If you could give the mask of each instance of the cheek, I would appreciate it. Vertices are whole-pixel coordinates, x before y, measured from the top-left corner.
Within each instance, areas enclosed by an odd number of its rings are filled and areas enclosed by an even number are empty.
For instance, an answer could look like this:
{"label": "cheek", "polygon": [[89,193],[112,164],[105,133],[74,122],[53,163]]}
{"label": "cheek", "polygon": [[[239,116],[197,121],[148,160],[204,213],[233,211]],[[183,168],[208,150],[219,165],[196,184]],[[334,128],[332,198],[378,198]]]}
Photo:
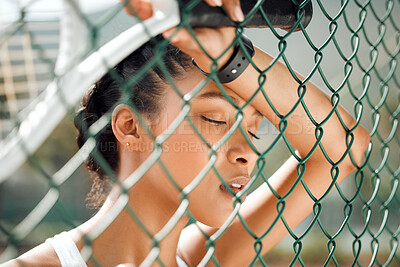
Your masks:
{"label": "cheek", "polygon": [[208,163],[209,159],[209,149],[197,135],[188,122],[183,122],[179,128],[173,133],[169,137],[163,144],[163,152],[161,158],[171,175],[178,184],[182,188],[188,185]]}
{"label": "cheek", "polygon": [[[178,185],[183,188],[190,184],[193,180],[205,167],[209,161],[210,151],[207,146],[195,132],[188,121],[184,121],[166,140],[163,144],[163,152],[161,156],[162,161],[171,176]],[[213,170],[210,170],[200,183],[189,195],[190,204],[189,208],[193,215],[200,221],[208,225],[219,226],[223,223],[232,211],[232,201],[221,193],[219,188],[220,182]],[[167,193],[168,197],[174,197],[174,201],[178,199],[172,192],[177,192],[168,181],[161,186],[160,190]],[[204,133],[203,129],[199,129],[208,142],[220,140],[218,134],[213,134],[216,128],[210,128],[208,133]],[[215,164],[218,170],[224,171],[219,167],[225,159],[222,151],[224,146],[218,152],[218,158]],[[167,178],[163,169],[159,167],[157,175]]]}

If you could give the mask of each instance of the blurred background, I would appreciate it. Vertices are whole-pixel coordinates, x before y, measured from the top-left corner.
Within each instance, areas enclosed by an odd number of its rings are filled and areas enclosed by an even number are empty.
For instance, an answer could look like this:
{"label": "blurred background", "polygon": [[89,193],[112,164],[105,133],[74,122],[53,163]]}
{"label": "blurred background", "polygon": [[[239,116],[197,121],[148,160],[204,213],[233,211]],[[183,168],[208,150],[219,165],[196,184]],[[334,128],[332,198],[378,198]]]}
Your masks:
{"label": "blurred background", "polygon": [[[340,90],[340,103],[354,116],[357,109],[356,100],[363,105],[361,124],[372,133],[372,153],[368,164],[364,171],[364,177],[352,175],[340,185],[341,195],[335,190],[323,203],[320,222],[326,230],[325,234],[317,224],[303,237],[311,221],[311,217],[294,231],[303,246],[300,256],[307,266],[321,266],[329,255],[328,237],[340,233],[336,239],[335,256],[341,266],[350,266],[354,259],[353,248],[361,246],[360,264],[367,266],[376,252],[379,264],[384,263],[392,252],[397,256],[397,261],[388,266],[399,266],[400,252],[397,243],[400,227],[400,195],[398,187],[400,165],[398,116],[400,108],[400,71],[398,66],[400,43],[400,2],[383,0],[367,1],[338,1],[322,0],[313,2],[314,15],[306,31],[312,43],[321,53],[312,48],[302,32],[297,32],[287,37],[285,54],[292,68],[305,77],[310,75],[317,61],[321,61],[319,70],[312,75],[311,80],[331,96],[331,90]],[[16,27],[11,37],[4,34],[5,27],[0,29],[0,137],[4,139],[21,119],[17,113],[25,108],[33,97],[40,94],[54,77],[53,71],[58,49],[59,20],[60,0],[36,0],[29,4],[26,10],[25,22]],[[73,125],[73,111],[72,109],[37,152],[15,173],[0,183],[0,253],[12,239],[9,234],[30,212],[46,194],[51,186],[50,179],[77,151],[75,143],[76,131]],[[60,188],[60,197],[57,203],[34,230],[21,241],[15,241],[20,253],[42,242],[48,237],[71,228],[86,220],[96,212],[85,207],[85,197],[90,188],[90,178],[84,167],[80,167]],[[102,26],[96,34],[100,45],[137,22],[135,18],[127,16],[122,9],[111,21],[94,1],[86,1],[84,10],[91,23]],[[280,40],[270,29],[246,29],[245,32],[257,46],[274,56],[279,54]],[[269,266],[288,266],[295,254],[293,247],[294,238],[289,236],[264,257]],[[265,156],[266,166],[263,171],[268,178],[291,155],[283,141],[279,140]],[[257,146],[260,151],[268,150],[280,133],[265,119],[259,128]],[[0,0],[0,26],[14,20],[13,13],[29,1]],[[357,57],[347,62],[339,54],[337,46],[348,59],[351,55],[357,45]],[[341,88],[350,64],[353,68],[347,83]],[[119,1],[104,1],[106,8],[117,6]],[[277,35],[284,36],[286,32],[277,29]],[[346,214],[350,214],[347,224],[343,225]],[[355,194],[361,182],[360,194]],[[256,186],[263,182],[260,177]],[[357,31],[362,20],[362,29]],[[364,89],[368,90],[364,97]]]}

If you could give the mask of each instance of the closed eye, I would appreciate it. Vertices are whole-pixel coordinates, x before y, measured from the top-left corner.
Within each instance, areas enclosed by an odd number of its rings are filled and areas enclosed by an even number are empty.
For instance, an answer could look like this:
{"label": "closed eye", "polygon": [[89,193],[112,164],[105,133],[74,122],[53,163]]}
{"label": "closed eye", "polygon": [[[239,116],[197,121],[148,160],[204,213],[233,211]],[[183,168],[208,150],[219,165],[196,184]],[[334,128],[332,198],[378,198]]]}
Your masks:
{"label": "closed eye", "polygon": [[[201,116],[202,119],[212,124],[218,125],[222,125],[227,123],[224,121],[219,121],[208,118],[204,116]],[[253,133],[249,131],[247,132],[254,138],[258,140],[261,138],[259,137]]]}
{"label": "closed eye", "polygon": [[226,124],[226,122],[224,121],[219,121],[210,119],[204,116],[201,116],[202,119],[212,124],[219,125]]}
{"label": "closed eye", "polygon": [[247,132],[254,138],[258,140],[261,138],[249,131]]}

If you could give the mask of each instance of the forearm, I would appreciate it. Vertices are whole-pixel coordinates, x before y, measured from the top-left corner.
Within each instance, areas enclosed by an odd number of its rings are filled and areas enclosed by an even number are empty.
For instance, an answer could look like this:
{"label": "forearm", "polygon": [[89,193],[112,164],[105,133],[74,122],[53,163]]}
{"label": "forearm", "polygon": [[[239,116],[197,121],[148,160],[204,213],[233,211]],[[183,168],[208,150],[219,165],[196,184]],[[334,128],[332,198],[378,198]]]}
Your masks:
{"label": "forearm", "polygon": [[[302,222],[312,211],[314,202],[301,184],[295,184],[298,179],[297,168],[298,161],[292,156],[280,167],[268,181],[269,185],[265,183],[255,190],[246,200],[242,205],[240,215],[247,225],[248,229],[246,229],[241,221],[237,219],[216,242],[216,248],[215,255],[219,262],[223,266],[247,266],[256,255],[254,247],[257,238],[260,238],[262,245],[261,255],[265,254],[283,239],[289,233],[284,225],[281,218],[285,218],[284,219],[292,230]],[[303,178],[309,189],[313,192],[318,192],[321,194],[326,191],[332,181],[327,167],[318,165],[306,171]],[[216,232],[216,229],[201,225],[202,230],[210,236]],[[323,179],[314,179],[315,176],[311,172],[319,172],[318,177]],[[278,210],[282,210],[282,214],[280,218]],[[349,174],[342,172],[341,177]],[[198,249],[203,249],[204,244],[198,247]],[[270,191],[270,185],[275,192]],[[294,187],[290,194],[287,193]],[[238,255],[236,258],[230,255]],[[214,266],[211,262],[210,266]]]}
{"label": "forearm", "polygon": [[[312,213],[315,202],[312,198],[319,200],[328,191],[333,182],[333,178],[330,172],[330,164],[325,163],[321,164],[314,164],[308,161],[305,165],[306,170],[301,177],[312,195],[311,197],[300,182],[297,170],[298,161],[292,156],[286,163],[282,165],[274,175],[268,179],[268,184],[264,183],[251,194],[242,205],[240,215],[245,222],[248,228],[246,229],[241,220],[236,220],[227,230],[216,243],[216,250],[215,254],[222,266],[247,266],[256,255],[254,246],[259,237],[262,244],[261,255],[265,254],[283,239],[290,232],[283,223],[283,218],[291,230],[295,229],[308,215]],[[341,181],[351,173],[352,169],[344,167],[340,169],[337,179]],[[214,233],[215,229],[205,227],[204,230],[210,235]],[[228,255],[242,255],[233,259]],[[275,192],[271,191],[270,186]],[[282,212],[280,216],[278,212]]]}
{"label": "forearm", "polygon": [[[315,200],[319,201],[329,190],[335,182],[339,183],[356,168],[348,155],[345,158],[347,146],[346,141],[347,132],[334,112],[322,126],[323,132],[321,143],[326,153],[333,163],[329,162],[319,147],[312,151],[317,140],[315,133],[316,126],[312,123],[300,104],[287,119],[287,126],[284,133],[291,144],[298,152],[298,157],[304,159],[311,151],[312,154],[303,164],[300,170],[305,170],[303,174],[299,174],[297,168],[299,163],[293,155],[268,181],[269,185],[274,189],[275,195],[265,183],[249,196],[242,206],[240,214],[253,234],[259,238],[268,231],[267,235],[262,239],[262,253],[267,252],[283,238],[288,232],[280,218],[284,218],[292,230],[304,220],[312,211]],[[290,112],[299,99],[298,90],[299,85],[293,78],[283,64],[277,63],[267,72],[267,80],[263,88],[270,101],[279,113],[284,116]],[[217,241],[216,250],[217,258],[222,261],[223,265],[234,266],[243,266],[238,263],[238,256],[233,263],[226,255],[237,253],[243,255],[241,264],[247,264],[255,256],[254,245],[255,240],[239,220],[232,224],[222,237]],[[304,102],[317,124],[325,120],[332,109],[331,101],[324,93],[308,82],[306,92],[303,98]],[[259,73],[253,67],[249,67],[244,74],[227,86],[246,100],[250,99],[258,88],[258,79]],[[351,147],[352,155],[356,163],[360,165],[369,141],[368,132],[359,125],[353,132],[354,141]],[[276,115],[260,91],[251,104],[274,124],[279,130],[279,124],[282,120]],[[273,59],[258,49],[254,58],[255,64],[261,69],[267,68]],[[346,127],[352,129],[357,122],[339,105],[337,109]],[[345,157],[338,166],[338,175],[332,177],[331,170],[342,157]],[[311,197],[300,181],[301,178],[311,194]],[[283,209],[282,217],[279,218],[278,209]],[[211,234],[213,229],[206,230]]]}
{"label": "forearm", "polygon": [[[298,153],[298,158],[304,160],[305,173],[299,177],[297,171],[298,161],[293,157],[269,180],[270,186],[278,193],[277,198],[265,183],[244,202],[241,211],[241,216],[255,235],[260,238],[271,227],[270,232],[262,239],[263,247],[263,253],[267,251],[283,238],[288,233],[279,217],[273,225],[278,215],[277,206],[279,199],[286,196],[290,189],[295,186],[291,194],[285,198],[285,208],[283,212],[283,216],[292,230],[312,211],[314,200],[325,194],[334,181],[340,182],[352,171],[356,168],[347,154],[348,146],[345,141],[349,134],[339,120],[333,109],[330,98],[312,84],[307,82],[305,94],[299,94],[299,86],[285,66],[277,61],[266,74],[267,80],[262,86],[269,102],[260,90],[250,104],[271,121],[277,128],[282,130],[286,138]],[[240,221],[236,220],[216,242],[216,255],[222,266],[244,266],[249,263],[254,256],[254,245],[255,239],[249,234]],[[259,88],[259,78],[260,74],[251,64],[239,78],[225,85],[247,102]],[[204,245],[206,240],[201,233],[193,226],[188,228],[188,234],[184,235],[191,238],[181,243],[191,244],[189,249],[186,245],[184,250],[192,256],[191,264],[196,266],[205,254]],[[353,131],[354,141],[350,148],[356,165],[360,165],[369,140],[368,132],[360,126]],[[273,58],[257,48],[253,61],[260,71],[268,68]],[[336,106],[344,125],[351,130],[356,122],[342,107]],[[204,70],[208,70],[210,63],[208,59],[187,49],[186,52],[194,57],[199,66]],[[332,177],[331,170],[339,162],[339,176]],[[216,230],[202,225],[202,229],[211,236]],[[302,179],[312,193],[311,198],[298,179]],[[190,38],[181,35],[179,40],[174,44],[182,44]],[[316,123],[314,125],[304,109],[305,105]],[[319,132],[320,142],[315,134],[319,125],[323,131]],[[330,161],[327,160],[320,147],[318,142],[323,146],[324,150]],[[216,34],[218,30],[212,30],[208,36],[200,36],[210,38],[212,34]],[[299,104],[293,109],[300,97],[304,105]],[[286,123],[285,129],[281,129],[280,123]],[[278,114],[274,113],[271,102]],[[290,116],[283,119],[289,112]],[[299,80],[304,79],[298,75]]]}
{"label": "forearm", "polygon": [[[317,142],[316,133],[316,127],[312,122],[300,102],[292,112],[293,107],[299,102],[299,85],[292,76],[285,65],[277,61],[272,68],[266,74],[266,81],[262,87],[270,101],[280,115],[285,116],[292,111],[291,115],[286,119],[287,123],[287,127],[284,131],[285,136],[299,153],[301,157],[306,157]],[[338,161],[343,155],[347,149],[346,140],[346,132],[340,121],[334,112],[327,121],[321,125],[323,130],[317,134],[322,135],[321,143],[329,156],[333,162]],[[330,98],[315,86],[311,83],[306,83],[306,89],[300,89],[306,91],[302,94],[303,101],[309,112],[317,123],[322,123],[331,112],[333,108]],[[246,100],[250,99],[260,86],[258,82],[260,74],[251,64],[242,75],[236,80],[226,85]],[[275,113],[271,107],[267,102],[264,95],[259,91],[251,104],[279,129],[279,124],[283,122]],[[354,133],[354,144],[352,148],[356,162],[360,163],[364,151],[360,152],[359,147],[365,147],[369,140],[368,133],[361,127],[357,127]],[[256,53],[253,59],[255,65],[261,70],[266,69],[271,63],[273,58],[257,48]],[[337,110],[347,128],[352,129],[356,123],[352,116],[345,111],[342,107],[338,106]],[[322,157],[322,152],[318,147],[313,154],[314,159],[326,160]],[[299,81],[303,79],[299,74],[298,76]],[[347,160],[349,164],[351,160]]]}

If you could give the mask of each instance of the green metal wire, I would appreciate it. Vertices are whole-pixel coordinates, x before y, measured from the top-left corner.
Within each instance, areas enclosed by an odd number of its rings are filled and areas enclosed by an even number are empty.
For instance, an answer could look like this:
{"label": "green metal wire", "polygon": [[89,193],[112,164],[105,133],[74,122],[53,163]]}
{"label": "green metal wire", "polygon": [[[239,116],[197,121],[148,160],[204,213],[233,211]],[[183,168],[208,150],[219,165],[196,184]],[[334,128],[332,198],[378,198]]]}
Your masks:
{"label": "green metal wire", "polygon": [[[262,255],[263,241],[278,224],[283,224],[287,235],[285,245],[288,266],[306,266],[316,263],[308,260],[307,249],[314,243],[325,243],[325,248],[318,247],[321,251],[317,266],[400,266],[399,234],[400,198],[400,139],[399,135],[400,93],[399,68],[398,63],[400,56],[400,21],[396,11],[400,10],[400,2],[392,0],[372,1],[345,0],[337,1],[337,11],[330,10],[331,6],[320,0],[313,1],[314,13],[319,13],[325,24],[324,39],[321,43],[311,28],[313,23],[306,29],[300,22],[305,15],[304,7],[311,1],[292,1],[296,8],[297,23],[285,33],[273,26],[262,8],[263,0],[257,0],[244,21],[236,24],[236,38],[218,58],[212,58],[202,46],[188,22],[191,12],[201,0],[195,0],[186,5],[180,2],[182,21],[173,35],[183,28],[187,29],[204,52],[212,61],[210,75],[188,93],[183,95],[162,60],[168,40],[164,40],[156,44],[155,56],[140,69],[137,74],[126,82],[105,62],[111,76],[121,85],[123,96],[119,104],[126,104],[130,106],[144,129],[154,142],[153,150],[145,165],[141,166],[127,181],[120,181],[96,146],[97,138],[111,121],[111,110],[90,127],[81,123],[89,132],[85,146],[86,151],[81,150],[60,171],[53,174],[47,170],[38,155],[26,153],[30,163],[35,168],[47,185],[47,194],[39,205],[43,212],[27,231],[20,231],[17,224],[12,225],[0,215],[0,233],[6,237],[8,249],[17,251],[24,243],[28,235],[36,230],[53,207],[57,210],[62,221],[70,228],[77,226],[77,222],[60,199],[65,181],[71,178],[78,167],[90,153],[113,183],[121,188],[122,195],[108,225],[120,211],[126,211],[151,240],[152,246],[146,261],[166,266],[160,258],[160,243],[175,226],[179,219],[185,215],[196,222],[189,208],[189,197],[209,172],[213,172],[232,195],[233,212],[222,227],[211,236],[203,232],[207,240],[204,245],[206,252],[199,266],[211,263],[222,266],[215,254],[220,239],[234,220],[240,222],[253,240],[254,257],[248,266],[266,266],[274,264],[274,249],[266,255]],[[246,31],[243,27],[256,12],[260,14],[270,28],[265,30],[273,38],[278,52],[268,67],[262,69],[253,62],[247,50],[243,49],[251,64],[259,73],[257,90],[243,106],[236,106],[217,77],[218,60],[235,45],[245,47],[240,37]],[[180,194],[180,206],[161,231],[152,234],[128,202],[128,192],[154,164],[160,165],[169,181]],[[163,134],[156,137],[140,112],[130,101],[132,96],[131,87],[137,83],[155,66],[159,68],[174,92],[181,100],[181,111]],[[165,143],[183,122],[187,122],[207,150],[209,161],[185,188],[180,187],[161,157],[165,148]],[[228,102],[236,109],[235,122],[217,144],[209,144],[190,116],[191,102],[209,83],[215,83]],[[257,157],[256,168],[247,187],[236,195],[226,182],[223,174],[215,165],[218,158],[218,153],[232,136],[240,132]],[[242,206],[241,197],[256,188],[261,183],[266,183],[276,200],[276,215],[261,235],[254,233],[239,212]],[[252,141],[243,127],[244,109],[250,105],[256,96],[261,96],[279,120],[277,128],[279,134],[270,137],[270,144],[263,146]],[[296,83],[297,100],[286,114],[281,114],[273,104],[266,90],[270,70],[279,61],[284,64]],[[297,178],[286,194],[280,195],[269,182],[268,168],[272,166],[267,160],[281,147],[297,161]],[[313,128],[315,142],[307,154],[300,157],[286,135],[289,120],[296,110],[303,110]],[[306,163],[318,148],[330,166],[331,181],[326,191],[318,197],[313,194],[305,179]],[[305,191],[313,202],[312,213],[299,229],[292,229],[284,216],[286,201],[298,187]],[[326,121],[336,117],[346,133],[346,151],[337,159],[330,158],[322,143]],[[318,78],[322,81],[320,86],[328,95],[332,106],[325,118],[318,118],[310,111],[304,99],[308,92],[307,84]],[[302,79],[293,68],[294,64],[289,52],[293,34],[301,37],[306,48],[313,52],[313,65]],[[89,53],[99,48],[99,31],[109,23],[121,10],[121,6],[113,9],[95,23],[91,21],[76,7],[89,29]],[[362,125],[369,130],[371,141],[361,165],[357,165],[351,150],[354,140],[354,132]],[[356,168],[355,172],[348,178],[351,190],[337,183],[341,164],[348,155]],[[29,31],[23,15],[13,26],[2,32],[0,47],[5,45],[10,38],[21,31]],[[333,81],[326,63],[333,48],[338,55],[336,65],[340,64],[342,75],[339,82]],[[328,224],[326,217],[330,210],[332,190],[341,210],[339,220],[335,226]],[[94,266],[101,266],[98,260],[91,255],[91,245],[95,236],[86,234],[83,253]],[[346,125],[338,110],[341,104],[352,110],[356,122],[353,126]],[[38,46],[40,61],[55,65],[52,61],[45,57],[45,47]],[[344,30],[350,36],[346,44],[340,34]],[[64,101],[71,118],[75,111]],[[13,122],[17,126],[21,121],[17,117]]]}

